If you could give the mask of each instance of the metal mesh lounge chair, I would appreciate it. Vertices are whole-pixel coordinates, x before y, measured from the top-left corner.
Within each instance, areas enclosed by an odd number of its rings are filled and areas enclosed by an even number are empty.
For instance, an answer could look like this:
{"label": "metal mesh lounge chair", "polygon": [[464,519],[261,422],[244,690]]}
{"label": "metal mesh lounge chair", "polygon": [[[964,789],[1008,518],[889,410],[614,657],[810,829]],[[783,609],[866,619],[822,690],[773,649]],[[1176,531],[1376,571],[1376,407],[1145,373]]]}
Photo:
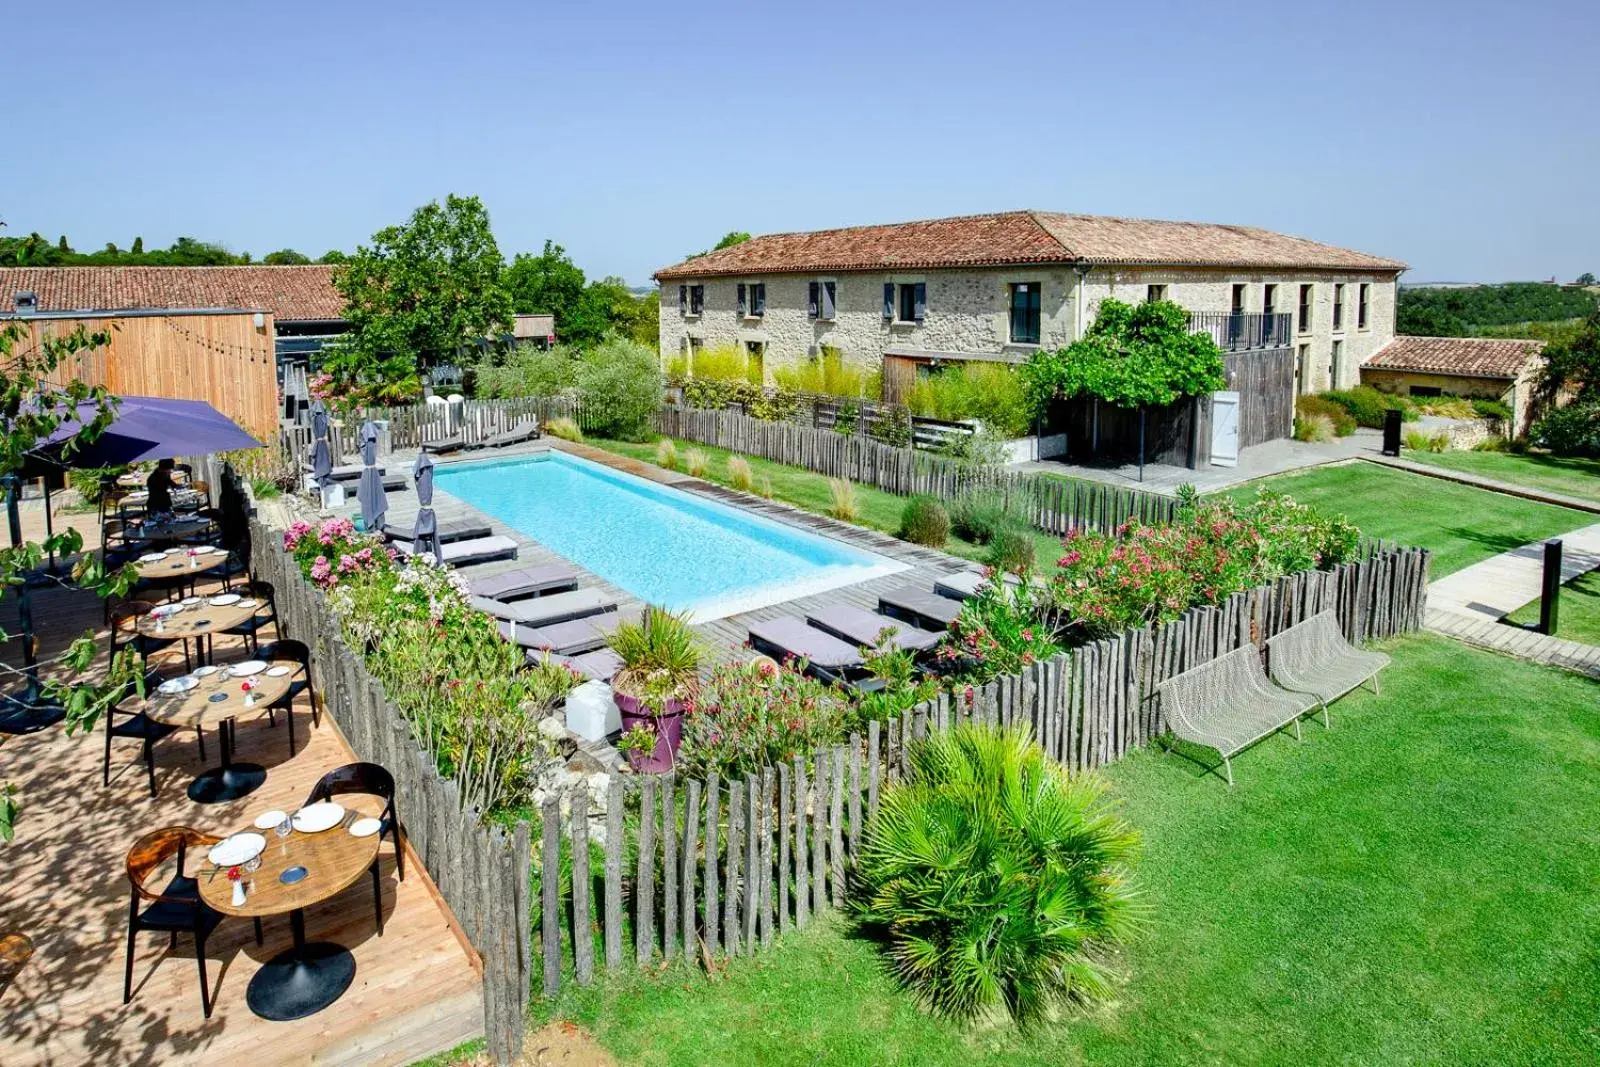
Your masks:
{"label": "metal mesh lounge chair", "polygon": [[959,601],[932,593],[914,586],[902,586],[879,595],[879,610],[882,614],[905,621],[924,629],[943,631],[960,616],[961,606]]}
{"label": "metal mesh lounge chair", "polygon": [[[457,541],[442,545],[443,562],[461,567],[502,559],[515,559],[518,552],[516,541],[504,536],[492,536],[462,541]],[[415,550],[415,542],[397,542],[394,547],[400,554],[412,554]]]}
{"label": "metal mesh lounge chair", "polygon": [[1321,705],[1325,726],[1331,726],[1327,705],[1371,680],[1375,694],[1379,692],[1379,671],[1391,661],[1386,654],[1358,649],[1347,641],[1331,611],[1325,611],[1283,631],[1266,642],[1271,680],[1285,689],[1314,696]]}
{"label": "metal mesh lounge chair", "polygon": [[[489,525],[472,520],[461,519],[437,523],[437,536],[441,544],[490,537],[493,532]],[[414,522],[408,522],[403,525],[387,523],[382,526],[382,533],[392,541],[410,542],[414,540]]]}
{"label": "metal mesh lounge chair", "polygon": [[807,621],[810,625],[844,641],[860,646],[877,646],[879,635],[887,629],[894,631],[889,641],[896,648],[912,652],[926,651],[937,645],[941,638],[939,633],[918,628],[902,620],[879,614],[849,604],[834,604],[807,614]]}
{"label": "metal mesh lounge chair", "polygon": [[616,601],[597,588],[584,588],[508,603],[475,596],[469,601],[473,607],[500,619],[536,628],[616,610]]}
{"label": "metal mesh lounge chair", "polygon": [[578,574],[574,568],[561,564],[547,564],[517,569],[477,579],[470,584],[470,593],[474,595],[505,602],[575,589],[578,583]]}
{"label": "metal mesh lounge chair", "polygon": [[1294,725],[1296,737],[1300,739],[1299,717],[1316,707],[1319,699],[1302,693],[1289,692],[1273,685],[1262,668],[1259,649],[1252,643],[1161,682],[1157,688],[1170,729],[1178,739],[1216,750],[1223,760],[1229,786],[1233,785],[1231,758],[1249,746],[1288,725]]}
{"label": "metal mesh lounge chair", "polygon": [[481,444],[485,447],[501,448],[535,439],[539,436],[538,423],[537,418],[528,418],[520,421],[513,427],[495,434],[485,439]]}

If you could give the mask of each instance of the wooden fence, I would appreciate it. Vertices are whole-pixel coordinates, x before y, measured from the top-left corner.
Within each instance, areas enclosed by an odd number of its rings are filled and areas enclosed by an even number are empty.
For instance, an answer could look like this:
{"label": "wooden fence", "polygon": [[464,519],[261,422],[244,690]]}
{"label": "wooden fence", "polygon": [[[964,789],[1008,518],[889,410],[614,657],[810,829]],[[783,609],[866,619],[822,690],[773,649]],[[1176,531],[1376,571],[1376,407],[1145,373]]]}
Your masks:
{"label": "wooden fence", "polygon": [[[495,434],[513,428],[523,419],[534,415],[542,424],[556,417],[582,418],[579,404],[574,400],[557,397],[485,401],[465,400],[458,403],[419,404],[402,407],[367,409],[356,423],[347,426],[330,419],[330,449],[334,465],[359,461],[359,440],[355,431],[367,417],[387,424],[390,450],[411,450],[460,434],[469,447]],[[314,438],[309,425],[284,425],[281,429],[282,443],[294,463],[307,468]]]}

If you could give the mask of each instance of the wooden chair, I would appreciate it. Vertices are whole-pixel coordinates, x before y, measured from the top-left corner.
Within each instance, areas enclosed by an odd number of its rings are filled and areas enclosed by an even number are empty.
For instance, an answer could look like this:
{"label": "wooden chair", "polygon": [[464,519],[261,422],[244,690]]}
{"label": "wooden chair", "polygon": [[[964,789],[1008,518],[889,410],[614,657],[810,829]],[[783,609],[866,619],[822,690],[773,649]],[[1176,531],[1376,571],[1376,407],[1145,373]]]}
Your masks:
{"label": "wooden chair", "polygon": [[[398,813],[393,777],[387,769],[377,764],[360,762],[343,766],[326,773],[313,788],[305,803],[310,804],[328,800],[337,795],[356,793],[375,795],[385,800],[385,807],[380,817],[379,839],[388,837],[394,849],[398,878],[404,880],[403,838],[404,832]],[[370,869],[373,889],[378,933],[382,935],[381,887],[378,862],[376,856]]]}
{"label": "wooden chair", "polygon": [[[191,846],[207,847],[222,840],[187,827],[175,826],[152,831],[139,838],[127,854],[126,871],[131,888],[125,978],[124,1004],[131,1002],[136,935],[143,930],[169,933],[169,948],[175,948],[180,931],[194,934],[204,1016],[209,1019],[212,1008],[205,962],[205,940],[224,917],[200,900],[197,880],[185,874],[186,853]],[[166,861],[176,856],[176,872],[160,890],[152,890],[147,884]],[[254,922],[257,945],[263,942],[260,919]]]}

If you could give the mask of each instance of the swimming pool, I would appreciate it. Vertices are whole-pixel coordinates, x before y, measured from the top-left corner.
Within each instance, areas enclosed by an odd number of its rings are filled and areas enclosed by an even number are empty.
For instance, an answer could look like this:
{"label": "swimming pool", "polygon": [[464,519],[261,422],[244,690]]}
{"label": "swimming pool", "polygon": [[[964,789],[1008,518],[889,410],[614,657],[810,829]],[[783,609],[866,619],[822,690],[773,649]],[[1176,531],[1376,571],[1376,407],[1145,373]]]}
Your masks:
{"label": "swimming pool", "polygon": [[649,602],[688,613],[697,621],[706,621],[903,570],[907,567],[886,557],[554,450],[534,458],[441,465],[435,468],[435,487],[473,506],[585,569]]}

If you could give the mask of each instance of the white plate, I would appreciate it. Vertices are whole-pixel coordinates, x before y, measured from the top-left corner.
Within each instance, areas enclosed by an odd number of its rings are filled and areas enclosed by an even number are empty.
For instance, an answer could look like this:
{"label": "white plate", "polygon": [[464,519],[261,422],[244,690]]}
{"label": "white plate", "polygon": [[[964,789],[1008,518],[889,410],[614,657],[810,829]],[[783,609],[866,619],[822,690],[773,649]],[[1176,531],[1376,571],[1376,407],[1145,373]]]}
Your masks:
{"label": "white plate", "polygon": [[240,595],[231,593],[221,594],[208,599],[208,604],[219,607],[232,605],[238,603],[241,599]]}
{"label": "white plate", "polygon": [[276,828],[288,817],[287,813],[277,810],[272,810],[259,815],[254,821],[253,825],[258,829],[267,830]]}
{"label": "white plate", "polygon": [[258,605],[258,601],[254,599],[243,599],[238,602],[238,606],[245,608],[253,608]]}
{"label": "white plate", "polygon": [[324,831],[338,824],[344,818],[345,810],[342,806],[332,802],[320,802],[301,809],[293,815],[293,828],[301,833],[315,833]]}
{"label": "white plate", "polygon": [[292,672],[293,668],[282,665],[270,667],[265,674],[270,677],[277,678],[287,676]]}
{"label": "white plate", "polygon": [[184,607],[180,604],[167,603],[153,607],[149,613],[152,617],[161,618],[170,617],[182,611]]}
{"label": "white plate", "polygon": [[259,833],[245,832],[232,835],[210,849],[208,857],[216,867],[229,867],[242,865],[260,854],[266,848],[266,838]]}
{"label": "white plate", "polygon": [[266,669],[267,665],[264,661],[250,660],[233,665],[228,668],[230,676],[240,678],[249,677],[259,673]]}
{"label": "white plate", "polygon": [[192,676],[185,676],[164,681],[160,684],[157,691],[163,694],[172,695],[184,693],[192,690],[198,686],[198,679]]}
{"label": "white plate", "polygon": [[184,597],[180,602],[184,605],[191,606],[200,602],[202,598],[197,596]]}
{"label": "white plate", "polygon": [[139,562],[149,563],[161,561],[165,559],[165,553],[152,552],[139,556]]}
{"label": "white plate", "polygon": [[207,677],[223,669],[222,667],[214,665],[205,665],[195,669],[192,673],[195,677]]}
{"label": "white plate", "polygon": [[360,838],[368,837],[380,831],[382,824],[378,818],[364,817],[356,820],[350,826],[351,835]]}

